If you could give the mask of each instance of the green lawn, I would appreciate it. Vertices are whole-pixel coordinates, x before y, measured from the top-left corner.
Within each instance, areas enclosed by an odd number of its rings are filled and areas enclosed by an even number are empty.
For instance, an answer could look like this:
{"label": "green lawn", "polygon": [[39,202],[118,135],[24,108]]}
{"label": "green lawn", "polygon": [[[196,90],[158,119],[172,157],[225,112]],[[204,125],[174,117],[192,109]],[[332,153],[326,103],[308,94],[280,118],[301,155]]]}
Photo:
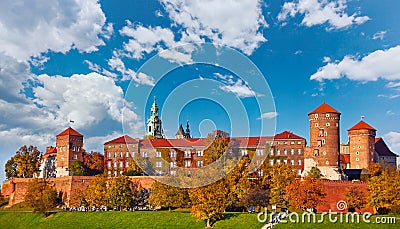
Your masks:
{"label": "green lawn", "polygon": [[[111,212],[61,212],[55,213],[44,219],[42,215],[33,213],[15,212],[0,212],[0,228],[28,228],[32,229],[37,228],[106,228],[183,228],[187,229],[192,228],[205,228],[205,222],[197,222],[191,217],[189,212],[185,211],[163,211],[153,212],[149,211],[127,212]],[[237,213],[227,213],[224,218],[214,224],[214,228],[261,228],[264,224],[257,221],[257,214]],[[319,228],[380,228],[400,228],[400,219],[397,215],[397,225],[359,224],[330,224],[328,218],[323,224],[298,224],[290,223],[277,225],[274,229],[285,228],[310,228],[314,229]],[[370,221],[374,221],[375,215]]]}

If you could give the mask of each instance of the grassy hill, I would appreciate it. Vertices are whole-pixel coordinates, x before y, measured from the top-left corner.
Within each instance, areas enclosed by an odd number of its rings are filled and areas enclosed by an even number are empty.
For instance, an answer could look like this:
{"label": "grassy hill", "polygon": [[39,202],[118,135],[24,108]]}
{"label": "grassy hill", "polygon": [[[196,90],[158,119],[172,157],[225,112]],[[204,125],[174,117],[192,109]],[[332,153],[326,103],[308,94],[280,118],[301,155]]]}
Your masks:
{"label": "grassy hill", "polygon": [[[174,212],[163,211],[153,212],[149,211],[127,212],[110,212],[61,212],[55,213],[45,219],[42,215],[33,213],[17,212],[0,212],[0,228],[58,228],[116,228],[183,228],[187,229],[192,228],[205,228],[205,222],[197,222],[191,217],[189,212],[185,211],[172,211]],[[257,214],[237,213],[227,213],[223,219],[215,223],[214,228],[261,228],[264,224],[257,221]],[[297,224],[291,223],[283,224],[279,224],[273,229],[286,228],[330,228],[334,229],[339,228],[400,228],[400,219],[397,215],[397,222],[395,225],[369,224],[362,223],[358,224],[330,224],[327,219],[326,222],[321,224]],[[376,215],[370,220],[373,221]]]}

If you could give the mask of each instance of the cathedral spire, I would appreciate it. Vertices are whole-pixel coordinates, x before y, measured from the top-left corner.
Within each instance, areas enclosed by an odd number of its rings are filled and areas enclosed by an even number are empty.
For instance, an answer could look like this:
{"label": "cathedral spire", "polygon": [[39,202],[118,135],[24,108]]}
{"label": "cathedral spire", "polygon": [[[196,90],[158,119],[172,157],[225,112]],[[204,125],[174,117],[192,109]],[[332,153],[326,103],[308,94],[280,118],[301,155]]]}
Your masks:
{"label": "cathedral spire", "polygon": [[185,137],[187,138],[191,138],[189,124],[188,120],[187,119],[186,126],[186,130]]}
{"label": "cathedral spire", "polygon": [[164,136],[162,126],[162,122],[160,118],[158,113],[159,111],[156,101],[156,96],[154,96],[154,101],[150,110],[150,116],[148,120],[147,121],[147,136],[152,136],[156,138],[164,138]]}

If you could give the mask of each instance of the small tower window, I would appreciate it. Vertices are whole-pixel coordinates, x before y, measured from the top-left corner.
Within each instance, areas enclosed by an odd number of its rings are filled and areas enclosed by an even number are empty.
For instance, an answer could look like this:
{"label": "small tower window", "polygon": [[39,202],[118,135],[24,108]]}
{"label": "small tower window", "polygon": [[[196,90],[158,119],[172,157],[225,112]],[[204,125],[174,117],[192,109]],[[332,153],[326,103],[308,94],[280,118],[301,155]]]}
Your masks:
{"label": "small tower window", "polygon": [[326,114],[326,117],[329,118],[331,116],[328,114]]}
{"label": "small tower window", "polygon": [[356,155],[359,155],[359,151],[356,151]]}
{"label": "small tower window", "polygon": [[326,122],[326,126],[329,127],[330,125],[329,121],[327,124]]}
{"label": "small tower window", "polygon": [[318,114],[315,114],[314,117],[317,118],[318,118]]}
{"label": "small tower window", "polygon": [[318,127],[318,123],[315,123],[315,127]]}

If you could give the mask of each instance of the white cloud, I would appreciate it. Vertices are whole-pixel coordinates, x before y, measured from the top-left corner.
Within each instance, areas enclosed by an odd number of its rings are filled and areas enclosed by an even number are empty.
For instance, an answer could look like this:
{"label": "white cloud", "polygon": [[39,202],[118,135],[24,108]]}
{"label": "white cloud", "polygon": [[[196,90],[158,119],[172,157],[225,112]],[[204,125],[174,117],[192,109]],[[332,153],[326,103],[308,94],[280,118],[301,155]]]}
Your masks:
{"label": "white cloud", "polygon": [[126,67],[124,63],[121,59],[122,58],[115,56],[119,54],[115,53],[114,52],[114,56],[110,59],[108,60],[108,64],[112,70],[115,70],[121,73],[122,75],[121,81],[133,80],[137,85],[145,85],[154,86],[155,84],[155,80],[153,77],[146,74],[142,72],[137,73],[137,72],[131,69],[127,68]]}
{"label": "white cloud", "polygon": [[395,115],[395,113],[393,111],[389,110],[387,110],[386,114],[392,116],[390,115]]}
{"label": "white cloud", "polygon": [[108,118],[120,122],[122,118],[123,96],[123,92],[121,88],[115,85],[114,80],[96,73],[90,73],[86,75],[76,74],[69,77],[41,75],[37,77],[41,85],[32,89],[35,97],[34,101],[45,110],[49,112],[54,118],[57,123],[63,123],[71,119],[75,121],[75,127],[79,128],[94,125]]}
{"label": "white cloud", "polygon": [[371,19],[367,16],[358,16],[358,13],[353,13],[352,15],[348,15],[345,11],[347,8],[347,0],[296,0],[291,2],[285,2],[283,6],[281,11],[277,17],[279,21],[286,21],[290,17],[294,17],[298,14],[304,16],[302,20],[302,24],[309,27],[316,25],[321,25],[326,23],[330,24],[329,25],[328,29],[339,29],[348,27],[355,24],[360,25]]}
{"label": "white cloud", "polygon": [[53,1],[41,0],[32,1],[28,0],[15,0],[13,1],[0,1],[0,51],[19,60],[27,60],[32,56],[37,56],[50,50],[64,53],[74,48],[84,52],[91,52],[97,50],[97,46],[104,45],[104,41],[100,38],[104,33],[104,37],[109,37],[111,30],[110,24],[103,30],[106,19],[99,2],[95,0],[80,1],[74,0],[55,0]]}
{"label": "white cloud", "polygon": [[385,86],[388,88],[396,88],[400,89],[400,82],[390,82]]}
{"label": "white cloud", "polygon": [[378,39],[383,40],[383,39],[385,36],[387,32],[388,31],[379,31],[375,33],[372,38],[373,40],[377,40]]}
{"label": "white cloud", "polygon": [[260,119],[270,119],[274,118],[278,116],[278,113],[276,112],[267,112],[262,114]]}
{"label": "white cloud", "polygon": [[325,63],[327,63],[331,62],[331,58],[327,56],[326,55],[323,59],[324,64]]}
{"label": "white cloud", "polygon": [[220,89],[226,92],[231,92],[235,94],[239,97],[242,98],[258,96],[258,94],[257,94],[252,90],[240,79],[238,79],[233,85],[229,85],[219,86]]}
{"label": "white cloud", "polygon": [[293,54],[298,55],[302,54],[302,50],[296,50],[298,51],[294,51],[296,52]]}
{"label": "white cloud", "polygon": [[331,63],[319,68],[317,72],[311,75],[310,79],[315,80],[322,81],[326,79],[338,79],[344,77],[346,77],[352,80],[363,81],[377,81],[379,78],[391,81],[396,80],[400,80],[400,45],[386,50],[377,50],[361,58],[354,57],[349,55],[344,57],[342,61]]}
{"label": "white cloud", "polygon": [[383,137],[385,141],[388,145],[392,152],[393,152],[399,155],[400,153],[400,133],[392,131],[384,135],[383,136]]}

